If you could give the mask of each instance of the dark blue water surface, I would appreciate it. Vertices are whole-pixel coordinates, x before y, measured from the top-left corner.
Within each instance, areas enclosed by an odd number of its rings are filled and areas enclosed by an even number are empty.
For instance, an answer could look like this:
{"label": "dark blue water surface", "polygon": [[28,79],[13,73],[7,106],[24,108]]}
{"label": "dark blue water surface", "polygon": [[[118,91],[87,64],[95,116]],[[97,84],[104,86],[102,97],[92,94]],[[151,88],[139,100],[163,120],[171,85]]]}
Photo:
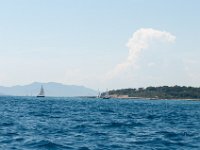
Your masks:
{"label": "dark blue water surface", "polygon": [[66,149],[83,150],[111,150],[115,149],[120,150],[126,150],[130,149],[145,150],[167,149],[171,150],[176,149],[181,150],[200,149],[200,101],[162,100],[131,100],[109,99],[110,100],[79,98],[45,98],[23,97],[0,97],[0,149],[3,150],[15,149],[20,150],[62,150]]}

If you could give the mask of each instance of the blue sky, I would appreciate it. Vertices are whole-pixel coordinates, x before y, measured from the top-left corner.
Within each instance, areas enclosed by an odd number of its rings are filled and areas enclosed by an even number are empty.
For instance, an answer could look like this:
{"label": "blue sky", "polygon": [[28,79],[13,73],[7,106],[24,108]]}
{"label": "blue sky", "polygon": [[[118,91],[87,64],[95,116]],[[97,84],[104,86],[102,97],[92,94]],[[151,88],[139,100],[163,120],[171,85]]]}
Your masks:
{"label": "blue sky", "polygon": [[[66,84],[73,84],[82,85],[96,89],[140,87],[166,85],[173,85],[200,86],[200,63],[199,59],[200,53],[200,48],[199,44],[200,36],[200,17],[200,1],[196,0],[187,1],[179,0],[154,0],[150,1],[142,0],[101,0],[97,1],[91,0],[17,0],[8,0],[6,1],[0,0],[0,85],[9,86],[18,84],[22,85],[36,81],[45,82],[58,82]],[[134,66],[129,68],[117,75],[111,78],[107,78],[107,74],[119,64],[125,61],[129,54],[129,49],[126,45],[133,34],[141,28],[151,28],[157,31],[165,31],[176,37],[176,40],[172,43],[155,41],[147,48],[141,51],[136,60],[134,60]]]}

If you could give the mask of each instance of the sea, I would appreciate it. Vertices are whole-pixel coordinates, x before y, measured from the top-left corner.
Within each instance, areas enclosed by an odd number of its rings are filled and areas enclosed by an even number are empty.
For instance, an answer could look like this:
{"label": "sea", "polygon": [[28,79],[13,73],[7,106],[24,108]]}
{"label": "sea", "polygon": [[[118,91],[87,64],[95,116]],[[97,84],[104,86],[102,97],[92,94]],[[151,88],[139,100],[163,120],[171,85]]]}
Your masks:
{"label": "sea", "polygon": [[125,99],[108,99],[86,98],[68,98],[62,97],[58,98],[48,97],[43,98],[29,97],[22,97],[2,96],[0,99],[0,150],[116,150],[193,150],[191,149],[200,150],[200,101],[172,100],[150,100],[138,99],[133,100]]}

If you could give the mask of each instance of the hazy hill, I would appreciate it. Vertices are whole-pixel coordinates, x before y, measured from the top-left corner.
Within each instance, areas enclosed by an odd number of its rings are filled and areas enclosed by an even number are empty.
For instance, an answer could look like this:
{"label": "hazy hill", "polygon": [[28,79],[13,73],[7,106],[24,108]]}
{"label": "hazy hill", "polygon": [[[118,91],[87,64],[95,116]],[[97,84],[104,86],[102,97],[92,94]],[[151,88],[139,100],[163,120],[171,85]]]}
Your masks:
{"label": "hazy hill", "polygon": [[34,82],[34,83],[27,85],[21,86],[17,85],[19,86],[6,87],[0,86],[0,93],[2,93],[2,95],[7,95],[24,96],[35,96],[39,93],[41,85],[43,85],[45,91],[45,95],[48,96],[64,96],[68,97],[75,96],[93,96],[97,95],[97,92],[94,90],[87,88],[83,86],[70,85],[66,85],[58,83],[53,82],[45,83]]}

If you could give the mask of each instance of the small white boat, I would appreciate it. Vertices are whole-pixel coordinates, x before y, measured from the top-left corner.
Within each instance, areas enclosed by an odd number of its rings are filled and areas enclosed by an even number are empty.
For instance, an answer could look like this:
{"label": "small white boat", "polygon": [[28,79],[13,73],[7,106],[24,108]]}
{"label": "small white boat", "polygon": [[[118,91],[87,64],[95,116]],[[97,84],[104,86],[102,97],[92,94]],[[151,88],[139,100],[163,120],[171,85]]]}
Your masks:
{"label": "small white boat", "polygon": [[111,98],[109,94],[108,89],[105,94],[102,98],[105,99],[110,99]]}

